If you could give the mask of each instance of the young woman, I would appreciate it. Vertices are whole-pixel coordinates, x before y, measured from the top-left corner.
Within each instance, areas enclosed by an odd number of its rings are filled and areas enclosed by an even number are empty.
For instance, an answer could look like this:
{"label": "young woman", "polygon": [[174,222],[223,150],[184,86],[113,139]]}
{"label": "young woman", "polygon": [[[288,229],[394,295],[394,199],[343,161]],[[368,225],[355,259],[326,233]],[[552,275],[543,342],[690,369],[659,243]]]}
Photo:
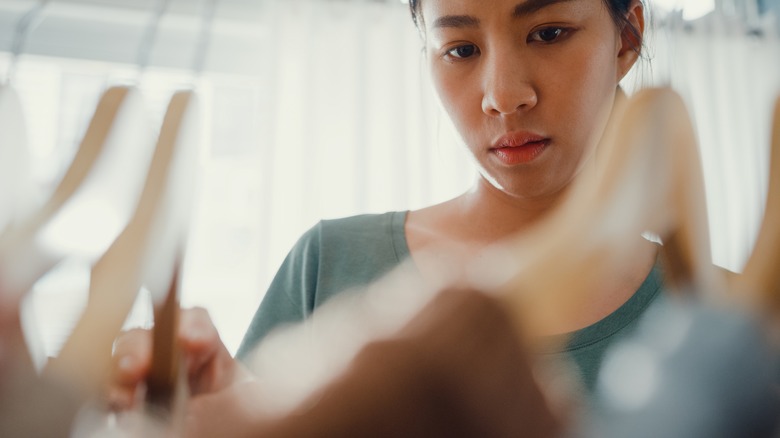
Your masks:
{"label": "young woman", "polygon": [[[644,27],[643,4],[637,0],[412,0],[409,5],[425,45],[425,57],[439,98],[479,169],[479,177],[470,190],[452,200],[420,210],[361,216],[320,222],[302,237],[286,258],[252,321],[237,357],[242,358],[270,331],[281,324],[301,321],[329,298],[355,286],[368,285],[411,256],[423,278],[432,270],[416,255],[429,250],[468,255],[530,228],[560,202],[574,179],[594,162],[594,152],[620,88],[618,84],[639,58]],[[579,367],[586,388],[593,388],[603,353],[613,340],[628,333],[660,289],[660,274],[654,269],[655,249],[649,242],[644,253],[637,254],[632,269],[604,279],[602,289],[593,291],[590,306],[582,309],[578,317],[549,335],[567,333],[572,337],[566,349],[557,353],[572,357]]]}
{"label": "young woman", "polygon": [[[644,26],[641,0],[410,0],[411,11],[423,37],[426,58],[438,95],[480,171],[473,188],[455,199],[420,210],[353,217],[319,223],[301,238],[284,262],[254,318],[238,356],[246,355],[269,331],[284,323],[302,321],[330,298],[352,287],[369,284],[411,257],[423,278],[433,271],[419,255],[430,250],[469,256],[503,239],[531,229],[561,201],[572,184],[594,161],[595,149],[619,91],[619,83],[639,57]],[[445,294],[431,303],[395,341],[364,349],[351,369],[314,403],[295,415],[271,420],[253,416],[253,392],[263,391],[228,353],[204,311],[194,309],[181,314],[180,340],[187,359],[191,398],[188,408],[189,430],[209,437],[229,429],[263,431],[272,436],[342,436],[350,431],[372,431],[372,436],[458,436],[453,431],[472,436],[551,436],[554,422],[534,386],[519,340],[508,335],[509,321],[498,305],[480,294]],[[645,251],[637,252],[630,269],[608,277],[577,316],[549,333],[570,335],[566,349],[553,353],[575,359],[586,387],[593,387],[603,353],[613,340],[626,335],[659,293],[661,285],[654,246],[648,243]],[[149,366],[149,333],[137,330],[118,339],[115,349],[115,377],[109,398],[116,407],[130,406]],[[407,425],[419,425],[414,431],[402,430]]]}

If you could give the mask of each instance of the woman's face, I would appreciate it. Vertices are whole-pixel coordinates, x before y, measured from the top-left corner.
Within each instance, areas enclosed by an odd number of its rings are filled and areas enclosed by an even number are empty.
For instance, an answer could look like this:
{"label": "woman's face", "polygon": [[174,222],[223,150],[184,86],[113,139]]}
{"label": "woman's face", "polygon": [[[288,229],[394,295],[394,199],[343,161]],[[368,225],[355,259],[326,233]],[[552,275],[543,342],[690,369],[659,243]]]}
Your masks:
{"label": "woman's face", "polygon": [[[427,59],[440,100],[479,166],[481,175],[495,187],[514,197],[530,199],[555,196],[571,182],[591,155],[604,127],[614,100],[618,83],[636,59],[636,53],[621,40],[620,34],[603,0],[422,0],[421,10],[425,28]],[[637,4],[632,13],[641,15],[641,5]]]}

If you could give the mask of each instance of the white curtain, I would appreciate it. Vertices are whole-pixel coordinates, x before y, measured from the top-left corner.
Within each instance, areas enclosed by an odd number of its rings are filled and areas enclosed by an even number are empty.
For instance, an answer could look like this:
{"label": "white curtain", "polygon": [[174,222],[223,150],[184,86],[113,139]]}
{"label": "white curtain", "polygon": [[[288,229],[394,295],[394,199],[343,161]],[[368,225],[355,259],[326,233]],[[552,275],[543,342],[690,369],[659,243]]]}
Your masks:
{"label": "white curtain", "polygon": [[[238,56],[250,58],[246,63],[263,67],[253,75],[207,73],[198,85],[206,112],[203,126],[204,144],[199,200],[185,266],[183,303],[208,307],[229,349],[234,351],[273,274],[298,236],[319,219],[425,206],[459,194],[471,184],[475,172],[433,98],[421,54],[421,42],[411,22],[406,5],[399,2],[295,0],[264,1],[258,25],[264,35]],[[687,99],[699,132],[707,189],[715,263],[739,271],[753,244],[766,192],[770,109],[779,87],[780,45],[768,18],[732,13],[719,2],[717,10],[695,21],[683,21],[682,12],[659,11],[653,16],[648,61],[625,81],[629,90],[637,85],[670,84]],[[36,177],[42,193],[51,188],[69,161],[103,87],[135,75],[134,66],[27,56],[20,61],[17,84],[28,112]],[[86,267],[76,260],[37,285],[34,302],[48,354],[55,354],[85,298]],[[158,119],[169,96],[189,73],[150,67],[141,85],[152,111]],[[149,323],[148,295],[140,301],[129,325]]]}

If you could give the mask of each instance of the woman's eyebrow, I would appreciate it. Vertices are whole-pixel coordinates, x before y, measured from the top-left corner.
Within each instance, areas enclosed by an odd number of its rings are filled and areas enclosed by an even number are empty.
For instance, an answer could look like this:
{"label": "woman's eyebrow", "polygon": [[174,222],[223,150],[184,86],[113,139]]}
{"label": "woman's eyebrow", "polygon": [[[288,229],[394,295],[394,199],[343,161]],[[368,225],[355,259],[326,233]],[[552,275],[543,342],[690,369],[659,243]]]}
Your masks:
{"label": "woman's eyebrow", "polygon": [[[470,15],[445,15],[436,19],[433,24],[433,28],[453,28],[478,27],[480,23],[479,19]],[[534,13],[542,9],[558,3],[573,1],[576,0],[528,0],[515,6],[512,13],[513,17],[517,18]]]}
{"label": "woman's eyebrow", "polygon": [[531,14],[554,4],[572,1],[575,0],[527,0],[522,3],[515,6],[512,15],[516,18]]}
{"label": "woman's eyebrow", "polygon": [[446,15],[438,18],[434,21],[433,26],[435,28],[452,28],[475,27],[479,27],[479,19],[473,16],[467,15]]}

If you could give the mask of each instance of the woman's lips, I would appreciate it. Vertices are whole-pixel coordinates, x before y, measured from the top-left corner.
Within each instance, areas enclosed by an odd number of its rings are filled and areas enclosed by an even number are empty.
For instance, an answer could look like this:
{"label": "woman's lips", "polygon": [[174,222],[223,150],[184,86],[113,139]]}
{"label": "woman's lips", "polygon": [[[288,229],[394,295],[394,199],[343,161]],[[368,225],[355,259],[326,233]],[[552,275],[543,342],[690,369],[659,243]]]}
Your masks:
{"label": "woman's lips", "polygon": [[505,147],[492,149],[492,152],[504,163],[508,165],[514,165],[527,163],[532,161],[544,151],[548,145],[548,141],[541,141],[539,142],[531,142],[521,146],[511,147]]}
{"label": "woman's lips", "polygon": [[507,165],[516,165],[530,162],[537,158],[547,147],[550,143],[550,139],[532,133],[524,132],[513,132],[500,137],[494,144],[490,151],[503,163]]}

